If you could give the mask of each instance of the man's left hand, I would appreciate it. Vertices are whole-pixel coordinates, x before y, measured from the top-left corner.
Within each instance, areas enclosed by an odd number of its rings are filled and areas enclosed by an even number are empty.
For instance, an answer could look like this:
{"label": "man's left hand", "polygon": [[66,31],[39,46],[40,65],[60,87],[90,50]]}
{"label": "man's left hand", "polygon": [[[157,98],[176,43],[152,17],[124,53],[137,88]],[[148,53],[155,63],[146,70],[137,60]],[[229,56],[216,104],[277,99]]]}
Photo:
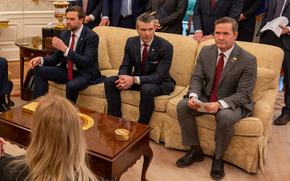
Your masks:
{"label": "man's left hand", "polygon": [[133,76],[125,75],[120,75],[118,80],[116,82],[116,87],[119,89],[126,89],[124,90],[128,89],[133,85],[134,81]]}
{"label": "man's left hand", "polygon": [[84,22],[86,24],[90,22],[91,21],[92,21],[91,17],[90,16],[86,16]]}
{"label": "man's left hand", "polygon": [[67,49],[68,48],[62,40],[57,37],[53,37],[52,42],[52,46],[58,50],[59,50],[65,53]]}
{"label": "man's left hand", "polygon": [[212,114],[215,114],[218,110],[220,108],[220,104],[217,102],[210,102],[212,103],[208,103],[210,104],[204,108],[208,111],[206,112],[208,112]]}
{"label": "man's left hand", "polygon": [[287,27],[280,25],[279,26],[282,30],[281,35],[288,34],[289,34],[289,30],[288,27]]}

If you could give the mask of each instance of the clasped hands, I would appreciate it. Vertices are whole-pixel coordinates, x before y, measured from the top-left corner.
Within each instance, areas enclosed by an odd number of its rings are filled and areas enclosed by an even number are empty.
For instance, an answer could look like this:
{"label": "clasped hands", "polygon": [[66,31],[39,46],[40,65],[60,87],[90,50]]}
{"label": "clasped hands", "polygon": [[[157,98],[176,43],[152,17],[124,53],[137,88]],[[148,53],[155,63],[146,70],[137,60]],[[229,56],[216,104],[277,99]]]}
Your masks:
{"label": "clasped hands", "polygon": [[[211,102],[207,104],[209,105],[204,107],[208,113],[214,114],[219,110],[220,106],[221,105],[217,102]],[[200,105],[198,105],[195,98],[193,96],[192,98],[188,100],[187,104],[189,108],[193,109],[197,109],[200,108]]]}
{"label": "clasped hands", "polygon": [[115,81],[116,87],[119,89],[124,90],[128,89],[132,86],[134,82],[134,78],[133,76],[125,75],[119,75],[118,78],[119,76],[118,80]]}

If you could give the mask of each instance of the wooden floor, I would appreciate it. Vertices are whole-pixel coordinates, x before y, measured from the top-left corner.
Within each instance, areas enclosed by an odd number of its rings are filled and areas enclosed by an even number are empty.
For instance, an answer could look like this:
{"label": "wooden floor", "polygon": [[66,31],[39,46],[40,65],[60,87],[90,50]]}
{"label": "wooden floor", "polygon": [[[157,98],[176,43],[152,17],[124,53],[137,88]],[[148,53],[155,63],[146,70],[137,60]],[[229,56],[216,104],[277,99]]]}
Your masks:
{"label": "wooden floor", "polygon": [[[273,130],[271,139],[269,143],[268,156],[265,167],[265,173],[258,172],[257,174],[249,174],[237,167],[230,164],[225,163],[225,171],[226,175],[224,179],[226,181],[242,181],[246,180],[277,181],[290,181],[290,123],[285,126],[273,126]],[[163,144],[157,144],[152,141],[151,146],[154,154],[152,162],[147,173],[147,179],[151,181],[191,181],[195,180],[200,181],[212,180],[209,175],[212,160],[209,156],[202,162],[194,164],[188,168],[177,168],[175,165],[176,160],[180,157],[184,155],[183,151],[174,150],[165,148]],[[139,181],[141,176],[141,171],[143,160],[142,158],[121,177],[121,181]],[[275,112],[275,117],[277,117],[280,113],[283,102],[282,94],[280,93],[277,100]],[[10,154],[14,152],[19,154],[20,151],[8,144]],[[18,106],[23,103],[18,97],[13,97]]]}

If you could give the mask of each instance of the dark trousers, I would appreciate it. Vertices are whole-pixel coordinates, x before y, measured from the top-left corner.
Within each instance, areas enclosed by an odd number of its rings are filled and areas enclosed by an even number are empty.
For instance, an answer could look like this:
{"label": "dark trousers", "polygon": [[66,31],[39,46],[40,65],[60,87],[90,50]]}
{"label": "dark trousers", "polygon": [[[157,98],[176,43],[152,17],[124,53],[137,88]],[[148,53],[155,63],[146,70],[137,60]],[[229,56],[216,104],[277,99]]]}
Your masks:
{"label": "dark trousers", "polygon": [[[144,124],[148,124],[151,118],[152,114],[154,110],[154,97],[161,95],[162,93],[160,86],[156,84],[147,83],[145,84],[139,85],[133,84],[135,85],[131,86],[130,90],[133,90],[140,91],[140,98],[139,113],[139,117],[138,122]],[[121,90],[117,88],[115,82],[118,78],[117,76],[112,76],[114,77],[108,77],[105,81],[105,90],[108,107],[107,113],[114,116],[121,117],[122,117],[121,106],[121,101],[120,92]]]}
{"label": "dark trousers", "polygon": [[[228,147],[233,136],[234,130],[234,124],[247,115],[247,114],[243,113],[242,109],[238,108],[234,111],[230,109],[223,109],[218,111],[215,115],[216,123],[215,142],[215,158],[217,159],[221,158]],[[190,146],[198,146],[200,145],[197,127],[195,117],[199,116],[206,113],[199,112],[188,107],[187,103],[189,99],[187,98],[180,101],[177,106],[177,113],[178,119],[181,129],[182,137],[182,141],[183,145]]]}
{"label": "dark trousers", "polygon": [[238,35],[237,40],[240,41],[245,41],[252,42],[253,40],[255,29],[256,17],[253,17],[249,18],[239,22],[238,31]]}
{"label": "dark trousers", "polygon": [[[261,35],[260,39],[260,43],[262,43],[279,47],[284,50],[284,57],[282,66],[284,73],[285,90],[284,95],[284,99],[285,105],[282,109],[282,114],[286,114],[290,115],[290,50],[287,50],[284,45],[280,37],[279,39],[272,31],[266,31]],[[290,35],[285,35],[288,36]]]}
{"label": "dark trousers", "polygon": [[35,69],[35,81],[33,98],[36,98],[41,96],[48,92],[48,81],[51,81],[62,84],[66,84],[66,97],[74,103],[76,103],[78,96],[79,91],[83,90],[84,89],[90,84],[89,80],[85,77],[81,76],[77,71],[74,71],[73,76],[73,80],[68,81],[67,76],[67,69],[59,68],[61,67],[49,66],[40,66]]}
{"label": "dark trousers", "polygon": [[8,80],[8,67],[7,60],[4,58],[0,57],[0,104],[6,103],[5,102],[5,95],[11,91],[11,87]]}

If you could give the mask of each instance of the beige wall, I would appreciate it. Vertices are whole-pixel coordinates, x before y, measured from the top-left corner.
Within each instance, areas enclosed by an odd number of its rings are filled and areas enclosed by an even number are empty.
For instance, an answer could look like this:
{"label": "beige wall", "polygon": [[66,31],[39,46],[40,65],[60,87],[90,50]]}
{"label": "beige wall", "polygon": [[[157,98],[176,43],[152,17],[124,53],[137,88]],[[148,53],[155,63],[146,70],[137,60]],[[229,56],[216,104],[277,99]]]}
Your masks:
{"label": "beige wall", "polygon": [[31,0],[0,0],[0,11],[32,11],[53,10],[52,2],[50,2],[47,0],[39,0],[39,4],[38,2],[37,4]]}

